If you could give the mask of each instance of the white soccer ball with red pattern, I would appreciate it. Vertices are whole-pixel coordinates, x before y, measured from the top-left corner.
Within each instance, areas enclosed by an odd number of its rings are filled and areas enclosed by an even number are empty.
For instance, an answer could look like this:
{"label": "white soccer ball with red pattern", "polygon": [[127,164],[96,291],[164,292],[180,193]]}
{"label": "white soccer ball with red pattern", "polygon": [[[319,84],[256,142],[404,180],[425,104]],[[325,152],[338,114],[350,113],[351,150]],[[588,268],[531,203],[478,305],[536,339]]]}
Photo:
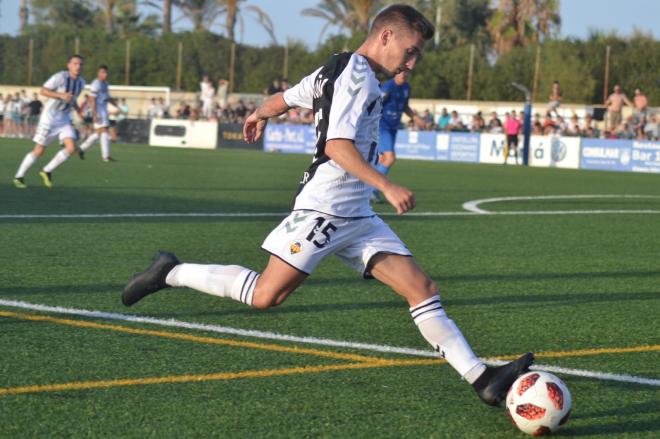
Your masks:
{"label": "white soccer ball with red pattern", "polygon": [[533,371],[522,375],[516,380],[507,394],[506,403],[506,410],[515,425],[523,432],[536,436],[540,436],[550,434],[566,423],[570,415],[572,403],[570,393],[564,382],[554,375],[546,372]]}

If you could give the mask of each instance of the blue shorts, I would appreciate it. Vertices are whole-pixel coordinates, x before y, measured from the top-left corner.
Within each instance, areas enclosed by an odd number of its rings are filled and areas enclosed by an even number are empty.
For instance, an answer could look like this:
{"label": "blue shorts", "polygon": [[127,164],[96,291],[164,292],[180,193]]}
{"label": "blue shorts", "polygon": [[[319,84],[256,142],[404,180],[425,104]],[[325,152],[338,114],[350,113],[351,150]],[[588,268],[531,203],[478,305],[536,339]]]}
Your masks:
{"label": "blue shorts", "polygon": [[378,153],[381,154],[387,152],[394,152],[395,146],[395,142],[397,133],[397,129],[391,129],[381,126],[379,129],[379,136]]}

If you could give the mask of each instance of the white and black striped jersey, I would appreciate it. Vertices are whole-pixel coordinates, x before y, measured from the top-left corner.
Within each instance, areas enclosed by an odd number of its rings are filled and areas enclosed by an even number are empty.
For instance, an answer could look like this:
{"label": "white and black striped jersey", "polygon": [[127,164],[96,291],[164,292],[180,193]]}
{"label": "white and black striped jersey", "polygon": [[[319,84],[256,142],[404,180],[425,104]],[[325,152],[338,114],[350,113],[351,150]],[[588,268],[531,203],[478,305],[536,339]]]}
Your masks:
{"label": "white and black striped jersey", "polygon": [[69,73],[65,70],[54,74],[43,84],[43,88],[58,92],[70,92],[73,96],[72,100],[68,102],[60,99],[49,98],[44,107],[40,120],[46,122],[60,121],[64,118],[70,119],[70,112],[80,93],[85,86],[85,81],[80,77],[74,79],[70,77]]}
{"label": "white and black striped jersey", "polygon": [[284,92],[284,99],[289,106],[313,109],[315,119],[317,142],[313,161],[310,167],[303,175],[298,193],[295,198],[293,210],[312,210],[340,217],[366,217],[374,215],[369,200],[373,189],[342,168],[325,154],[326,141],[333,139],[348,139],[354,141],[356,148],[369,163],[375,164],[377,160],[378,127],[382,109],[379,83],[366,58],[358,54],[349,52],[334,55],[329,62],[301,80],[298,84]]}
{"label": "white and black striped jersey", "polygon": [[91,85],[91,90],[90,95],[96,98],[96,103],[97,111],[102,110],[106,110],[108,101],[111,97],[109,91],[109,86],[107,81],[100,81],[99,79],[95,79]]}

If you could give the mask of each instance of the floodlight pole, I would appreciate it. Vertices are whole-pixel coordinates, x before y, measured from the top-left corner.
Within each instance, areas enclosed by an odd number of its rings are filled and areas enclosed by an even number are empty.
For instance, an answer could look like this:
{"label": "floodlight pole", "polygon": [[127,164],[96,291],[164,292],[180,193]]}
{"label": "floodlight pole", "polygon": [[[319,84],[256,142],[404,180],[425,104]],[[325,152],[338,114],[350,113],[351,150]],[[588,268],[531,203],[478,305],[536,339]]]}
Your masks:
{"label": "floodlight pole", "polygon": [[529,162],[529,151],[531,128],[531,114],[532,110],[531,97],[531,93],[529,89],[523,85],[515,82],[510,83],[512,86],[525,94],[525,104],[524,111],[525,115],[523,129],[524,138],[523,155],[523,163],[526,167]]}

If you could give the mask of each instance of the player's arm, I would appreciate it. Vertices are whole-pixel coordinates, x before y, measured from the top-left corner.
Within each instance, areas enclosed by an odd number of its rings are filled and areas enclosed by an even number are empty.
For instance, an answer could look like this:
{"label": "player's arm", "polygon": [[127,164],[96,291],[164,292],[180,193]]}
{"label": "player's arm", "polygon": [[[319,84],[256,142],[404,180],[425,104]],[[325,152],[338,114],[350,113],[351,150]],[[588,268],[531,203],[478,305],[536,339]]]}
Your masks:
{"label": "player's arm", "polygon": [[331,139],[326,142],[325,153],[329,157],[342,168],[359,179],[363,182],[378,189],[395,208],[398,214],[402,214],[414,208],[415,206],[415,199],[413,193],[409,190],[393,183],[380,173],[370,164],[366,161],[356,148],[352,140],[346,139]]}
{"label": "player's arm", "polygon": [[424,129],[426,124],[425,124],[424,120],[420,117],[411,109],[409,105],[406,105],[405,110],[404,108],[404,113],[409,116],[420,129]]}
{"label": "player's arm", "polygon": [[269,118],[278,116],[286,112],[290,108],[284,99],[282,91],[268,97],[257,110],[254,111],[246,120],[243,129],[244,140],[248,143],[253,143],[260,139],[264,131]]}
{"label": "player's arm", "polygon": [[97,118],[97,100],[95,95],[90,95],[88,98],[88,103],[91,107],[92,113],[92,119],[94,123],[98,123]]}
{"label": "player's arm", "polygon": [[78,116],[82,119],[84,119],[84,115],[81,108],[78,104],[76,100],[74,100],[72,105],[73,109],[77,112]]}

